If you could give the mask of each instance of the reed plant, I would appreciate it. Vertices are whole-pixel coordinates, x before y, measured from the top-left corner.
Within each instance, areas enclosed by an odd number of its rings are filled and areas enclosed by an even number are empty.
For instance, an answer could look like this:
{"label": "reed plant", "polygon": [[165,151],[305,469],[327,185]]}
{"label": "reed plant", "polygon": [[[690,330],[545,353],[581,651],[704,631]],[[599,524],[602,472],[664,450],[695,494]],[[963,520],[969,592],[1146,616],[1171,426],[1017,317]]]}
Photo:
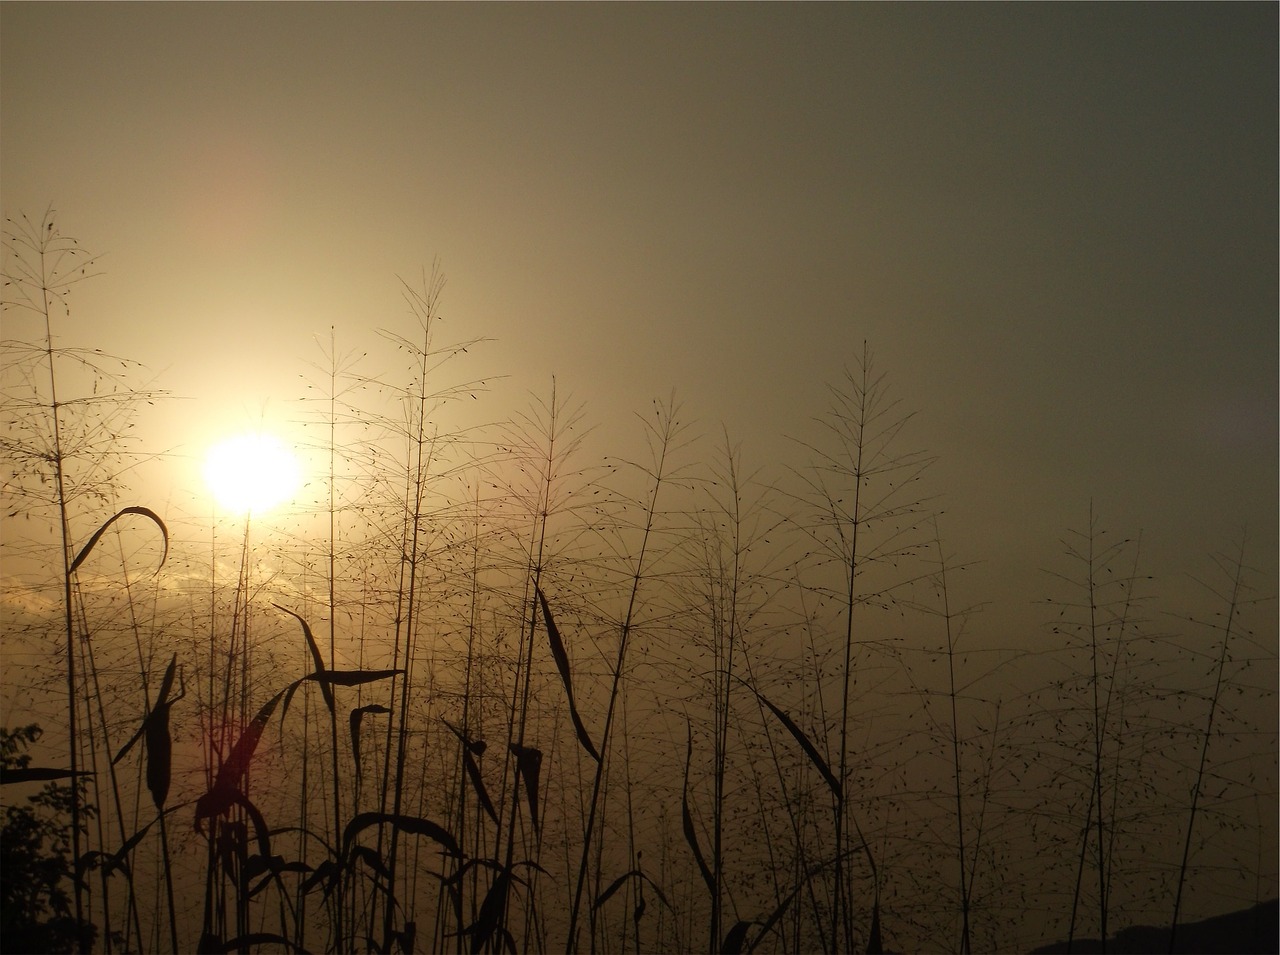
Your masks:
{"label": "reed plant", "polygon": [[[1146,608],[1155,587],[1139,574],[1140,539],[1112,542],[1092,512],[1052,577],[1054,621],[1031,647],[1001,648],[958,600],[960,566],[945,549],[927,483],[932,456],[909,448],[910,421],[867,347],[835,387],[814,434],[797,433],[801,467],[751,470],[726,432],[708,456],[673,398],[641,414],[642,455],[606,448],[558,380],[523,413],[458,425],[486,384],[453,364],[480,339],[442,345],[441,271],[403,288],[408,329],[376,340],[396,361],[340,353],[332,329],[305,408],[318,479],[288,516],[181,520],[129,500],[122,478],[128,409],[153,393],[119,381],[109,357],[62,347],[55,320],[94,261],[47,221],[12,223],[6,243],[7,307],[32,323],[28,342],[5,345],[5,512],[49,515],[45,544],[57,618],[59,715],[69,737],[59,770],[80,783],[67,798],[68,917],[98,924],[102,949],[237,951],[844,951],[920,947],[967,952],[1022,943],[998,933],[1022,910],[1077,936],[1090,910],[1104,939],[1127,914],[1172,898],[1175,924],[1207,843],[1238,825],[1254,831],[1274,778],[1236,779],[1231,766],[1257,763],[1256,713],[1274,697],[1274,680],[1247,676],[1237,656],[1274,660],[1249,632],[1243,551],[1222,563],[1221,617],[1187,623],[1214,643],[1155,631]],[[1177,832],[1182,858],[1142,858],[1136,849]],[[1270,864],[1250,845],[1251,872]]]}

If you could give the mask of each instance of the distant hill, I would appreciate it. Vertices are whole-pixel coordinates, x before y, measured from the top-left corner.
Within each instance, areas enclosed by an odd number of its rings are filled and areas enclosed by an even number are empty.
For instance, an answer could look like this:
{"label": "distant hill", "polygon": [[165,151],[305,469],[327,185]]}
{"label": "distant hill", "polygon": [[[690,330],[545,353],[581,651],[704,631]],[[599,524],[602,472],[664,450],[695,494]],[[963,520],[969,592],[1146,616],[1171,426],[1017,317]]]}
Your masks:
{"label": "distant hill", "polygon": [[[1280,900],[1272,900],[1253,907],[1191,923],[1182,924],[1177,928],[1175,952],[1181,955],[1193,953],[1235,955],[1250,953],[1280,953]],[[1140,926],[1122,930],[1107,942],[1105,951],[1111,955],[1155,955],[1169,952],[1169,927]],[[1067,942],[1058,942],[1032,950],[1032,955],[1046,955],[1071,952],[1086,955],[1104,952],[1100,940],[1096,939],[1075,939],[1068,950]]]}

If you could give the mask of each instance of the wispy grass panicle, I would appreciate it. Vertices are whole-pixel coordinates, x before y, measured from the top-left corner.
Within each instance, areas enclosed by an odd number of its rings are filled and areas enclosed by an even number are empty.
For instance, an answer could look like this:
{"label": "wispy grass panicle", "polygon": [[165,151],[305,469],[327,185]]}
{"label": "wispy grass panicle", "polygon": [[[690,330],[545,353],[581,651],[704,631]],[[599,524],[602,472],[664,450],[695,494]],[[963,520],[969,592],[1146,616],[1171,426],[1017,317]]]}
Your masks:
{"label": "wispy grass panicle", "polygon": [[[891,606],[899,589],[922,573],[908,564],[925,545],[926,500],[920,480],[933,459],[928,453],[901,448],[903,433],[912,416],[901,410],[865,344],[858,362],[831,391],[831,408],[821,420],[827,443],[807,446],[816,458],[809,470],[799,473],[803,489],[798,496],[805,515],[797,525],[811,542],[816,571],[829,573],[829,593],[841,602],[842,654],[837,697],[838,725],[834,774],[841,787],[834,793],[833,900],[828,938],[835,949],[851,950],[855,947],[851,885],[843,858],[851,847],[848,832],[853,804],[846,789],[850,762],[850,729],[856,717],[854,669],[859,649],[877,645],[877,636],[858,625],[858,612],[868,606]],[[860,840],[871,871],[874,916],[878,916],[879,882],[870,846]]]}

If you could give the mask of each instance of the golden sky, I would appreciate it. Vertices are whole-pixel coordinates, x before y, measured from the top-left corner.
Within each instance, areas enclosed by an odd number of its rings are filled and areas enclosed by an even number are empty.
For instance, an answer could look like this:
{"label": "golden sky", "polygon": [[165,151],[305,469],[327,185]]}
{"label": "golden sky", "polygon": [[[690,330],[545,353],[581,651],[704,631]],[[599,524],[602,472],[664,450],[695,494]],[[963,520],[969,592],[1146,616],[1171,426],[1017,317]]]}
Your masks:
{"label": "golden sky", "polygon": [[[157,506],[180,499],[210,441],[263,423],[287,434],[294,402],[334,331],[339,351],[359,350],[407,318],[398,277],[415,284],[437,259],[446,276],[442,335],[451,340],[489,339],[465,356],[467,376],[493,377],[479,419],[509,417],[552,381],[581,404],[605,454],[639,411],[673,392],[713,442],[724,424],[750,471],[806,463],[791,439],[808,440],[833,384],[869,345],[903,411],[915,411],[906,443],[939,457],[928,476],[949,550],[974,566],[961,602],[991,604],[984,630],[1038,627],[1065,531],[1086,528],[1091,509],[1116,536],[1142,535],[1143,570],[1182,590],[1249,527],[1248,561],[1264,594],[1277,585],[1280,386],[1277,7],[1273,4],[852,4],[25,3],[0,2],[0,198],[5,216],[40,216],[52,205],[62,230],[102,257],[102,275],[77,290],[58,342],[100,348],[141,361],[176,401],[147,413],[147,450],[176,452],[141,497]],[[6,312],[4,339],[27,331]]]}
{"label": "golden sky", "polygon": [[1142,529],[1159,571],[1182,574],[1251,525],[1264,579],[1275,579],[1277,456],[1276,9],[1263,5],[790,5],[4,4],[0,80],[4,214],[40,214],[52,203],[63,229],[105,256],[105,275],[80,291],[63,342],[91,344],[143,361],[182,402],[182,427],[160,439],[195,456],[227,421],[278,415],[332,325],[348,348],[404,317],[396,276],[414,281],[437,257],[447,275],[446,326],[456,339],[493,338],[473,358],[474,375],[498,375],[492,407],[513,408],[556,375],[606,433],[672,388],[709,434],[724,424],[757,466],[779,459],[825,402],[824,389],[869,341],[903,405],[918,412],[915,441],[941,458],[934,473],[948,505],[946,534],[961,554],[988,561],[992,587],[1041,563],[1064,527],[1083,525],[1091,498],[1104,523],[1128,534]]}

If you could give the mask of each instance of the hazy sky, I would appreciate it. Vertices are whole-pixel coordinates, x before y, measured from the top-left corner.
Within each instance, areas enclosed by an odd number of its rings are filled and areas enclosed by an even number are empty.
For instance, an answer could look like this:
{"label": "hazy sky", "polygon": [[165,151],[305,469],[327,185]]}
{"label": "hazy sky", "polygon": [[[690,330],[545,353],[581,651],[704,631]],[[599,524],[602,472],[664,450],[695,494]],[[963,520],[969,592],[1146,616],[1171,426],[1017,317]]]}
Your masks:
{"label": "hazy sky", "polygon": [[474,353],[474,374],[507,376],[487,397],[494,416],[506,415],[556,376],[607,436],[672,388],[708,434],[727,424],[752,467],[795,457],[783,439],[825,408],[825,389],[869,342],[903,407],[919,411],[909,442],[940,456],[932,477],[948,511],[942,530],[958,557],[988,562],[968,601],[996,598],[1010,581],[1029,602],[1065,528],[1084,526],[1091,498],[1106,527],[1144,535],[1151,573],[1197,572],[1248,523],[1264,590],[1275,589],[1277,529],[1277,8],[1274,4],[754,5],[132,4],[4,3],[0,17],[0,165],[5,215],[56,208],[62,228],[105,257],[106,275],[80,290],[63,342],[103,347],[147,363],[162,387],[189,399],[154,439],[192,454],[235,421],[282,414],[332,324],[348,349],[405,317],[395,276],[414,278],[438,256],[448,279],[443,308],[449,337],[496,339]]}

